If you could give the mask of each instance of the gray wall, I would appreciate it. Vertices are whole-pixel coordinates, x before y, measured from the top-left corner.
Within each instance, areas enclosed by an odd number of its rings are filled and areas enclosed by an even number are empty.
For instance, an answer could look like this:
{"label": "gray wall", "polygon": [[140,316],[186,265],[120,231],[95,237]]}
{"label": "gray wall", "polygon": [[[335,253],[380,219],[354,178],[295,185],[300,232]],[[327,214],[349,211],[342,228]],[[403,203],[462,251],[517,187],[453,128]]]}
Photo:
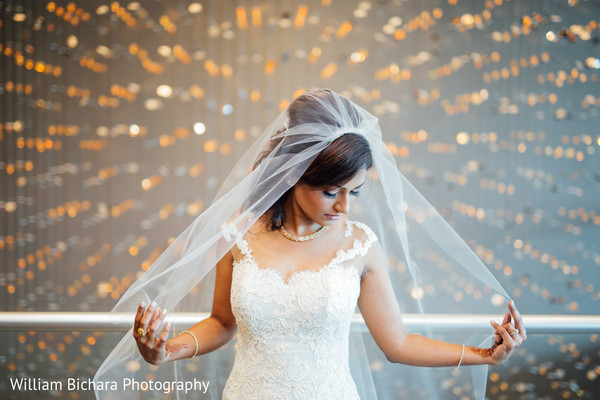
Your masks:
{"label": "gray wall", "polygon": [[[382,129],[401,169],[483,259],[525,314],[595,314],[598,308],[600,208],[599,47],[600,2],[596,1],[341,1],[305,1],[306,20],[299,3],[288,1],[204,1],[198,14],[183,1],[144,1],[113,12],[99,0],[77,2],[71,10],[66,1],[48,2],[30,0],[0,2],[0,307],[3,311],[108,311],[140,272],[209,204],[219,184],[239,156],[297,92],[325,86],[344,94],[379,116]],[[493,369],[488,388],[489,398],[598,398],[598,335],[534,336],[505,367]],[[48,398],[41,394],[12,392],[8,377],[90,377],[120,335],[101,333],[0,333],[0,392],[3,398]],[[401,397],[403,383],[376,349],[371,349],[377,385],[384,398]],[[168,85],[171,93],[163,98],[156,92],[160,85]],[[205,124],[204,134],[194,133],[195,123]],[[448,395],[461,399],[461,390],[452,388]],[[53,395],[76,399],[70,391]],[[350,22],[351,30],[344,34],[344,21]],[[91,392],[76,392],[85,399]]]}

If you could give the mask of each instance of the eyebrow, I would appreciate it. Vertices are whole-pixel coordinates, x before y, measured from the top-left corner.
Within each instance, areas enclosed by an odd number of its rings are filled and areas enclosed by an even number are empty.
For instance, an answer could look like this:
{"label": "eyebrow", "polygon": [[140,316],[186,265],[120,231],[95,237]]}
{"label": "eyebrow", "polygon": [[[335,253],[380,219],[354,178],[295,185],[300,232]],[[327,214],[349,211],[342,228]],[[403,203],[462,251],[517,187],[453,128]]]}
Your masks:
{"label": "eyebrow", "polygon": [[[340,189],[347,190],[345,187],[335,185],[331,185],[333,186]],[[363,183],[357,186],[355,189],[357,189],[361,187],[365,184],[366,181],[363,181]]]}

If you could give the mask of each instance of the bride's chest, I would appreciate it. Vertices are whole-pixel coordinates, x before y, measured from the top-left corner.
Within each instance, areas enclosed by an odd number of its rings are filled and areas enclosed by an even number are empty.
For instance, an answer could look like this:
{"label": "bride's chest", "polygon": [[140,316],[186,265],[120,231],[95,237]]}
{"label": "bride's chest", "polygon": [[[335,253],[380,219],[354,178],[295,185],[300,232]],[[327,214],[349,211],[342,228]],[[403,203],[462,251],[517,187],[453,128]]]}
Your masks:
{"label": "bride's chest", "polygon": [[239,328],[252,330],[269,328],[276,329],[284,328],[292,331],[296,329],[309,329],[343,323],[349,323],[355,310],[360,290],[360,274],[354,266],[337,263],[332,263],[315,270],[304,270],[293,273],[285,282],[278,270],[259,267],[250,257],[234,263],[231,290],[231,306]]}

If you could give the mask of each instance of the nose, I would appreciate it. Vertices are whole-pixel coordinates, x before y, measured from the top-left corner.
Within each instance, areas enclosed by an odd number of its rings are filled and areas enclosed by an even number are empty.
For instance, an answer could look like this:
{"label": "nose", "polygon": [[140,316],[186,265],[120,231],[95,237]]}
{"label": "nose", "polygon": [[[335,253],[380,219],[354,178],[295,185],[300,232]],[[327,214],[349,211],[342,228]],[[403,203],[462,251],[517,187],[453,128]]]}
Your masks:
{"label": "nose", "polygon": [[350,203],[349,199],[349,195],[350,194],[346,193],[345,194],[338,196],[334,207],[336,211],[340,213],[347,214],[349,211],[349,207]]}

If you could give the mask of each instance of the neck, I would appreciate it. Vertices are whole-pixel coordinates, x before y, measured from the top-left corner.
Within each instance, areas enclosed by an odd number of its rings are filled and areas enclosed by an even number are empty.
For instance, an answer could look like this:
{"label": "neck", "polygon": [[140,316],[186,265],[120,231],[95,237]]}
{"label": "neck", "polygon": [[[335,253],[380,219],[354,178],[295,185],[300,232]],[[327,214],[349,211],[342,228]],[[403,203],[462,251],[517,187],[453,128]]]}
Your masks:
{"label": "neck", "polygon": [[285,220],[284,227],[290,234],[297,236],[304,236],[313,233],[322,227],[322,226],[308,218],[302,211],[296,202],[293,195],[289,197],[284,205]]}

